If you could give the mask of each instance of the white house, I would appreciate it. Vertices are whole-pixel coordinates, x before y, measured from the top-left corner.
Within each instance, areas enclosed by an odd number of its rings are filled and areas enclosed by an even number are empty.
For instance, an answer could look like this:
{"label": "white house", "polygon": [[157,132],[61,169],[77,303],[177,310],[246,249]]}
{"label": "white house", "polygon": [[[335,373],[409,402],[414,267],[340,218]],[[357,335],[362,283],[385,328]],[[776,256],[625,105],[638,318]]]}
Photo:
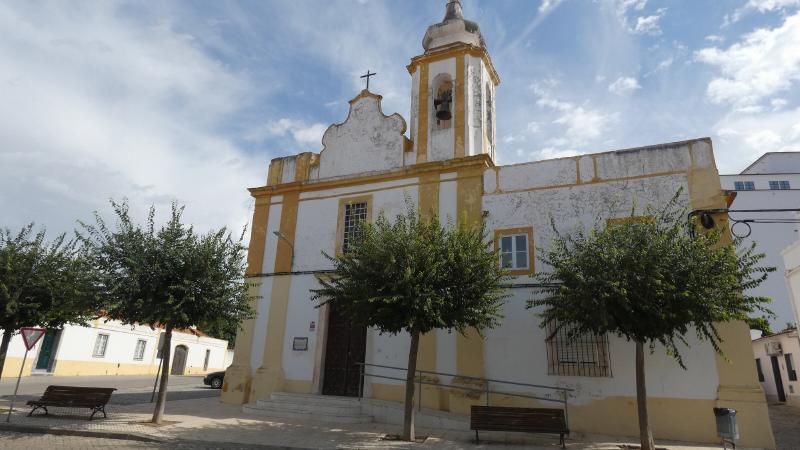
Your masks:
{"label": "white house", "polygon": [[[737,193],[731,209],[735,211],[749,210],[800,209],[800,152],[771,152],[763,155],[739,174],[731,175],[720,175],[722,188]],[[796,231],[800,225],[796,223],[797,213],[792,211],[774,211],[752,212],[730,212],[731,221],[756,219],[755,223],[732,223],[732,233],[741,236],[746,236],[744,243],[757,242],[758,250],[767,254],[762,264],[777,267],[776,275],[769,277],[763,284],[752,290],[751,294],[770,297],[774,300],[770,307],[777,315],[772,324],[781,328],[788,322],[796,322],[790,295],[781,274],[787,269],[781,256],[781,252],[796,240]]]}
{"label": "white house", "polygon": [[[49,330],[29,353],[23,372],[24,376],[42,374],[69,376],[86,375],[132,375],[155,374],[159,368],[158,344],[163,332],[160,328],[153,329],[145,325],[123,325],[119,322],[97,319],[88,327],[69,325],[60,330]],[[199,374],[226,369],[231,360],[227,348],[227,341],[209,337],[196,330],[174,331],[171,342],[172,352],[171,374],[180,375]],[[21,335],[14,335],[11,340],[2,377],[14,377],[18,375],[25,351]]]}
{"label": "white house", "polygon": [[797,375],[797,364],[800,360],[800,340],[797,329],[790,329],[768,336],[753,340],[753,349],[758,376],[769,401],[784,402],[793,406],[800,407],[800,386]]}
{"label": "white house", "polygon": [[[247,410],[266,408],[279,415],[277,398],[288,393],[316,394],[315,403],[329,396],[365,396],[367,402],[398,405],[403,395],[403,379],[410,339],[406,334],[391,336],[350,324],[332,307],[315,308],[311,291],[331,267],[321,252],[332,254],[346,248],[355,223],[384,214],[391,218],[404,212],[408,200],[423,214],[438,214],[442,219],[476,224],[484,220],[504,263],[514,276],[501,325],[481,337],[473,329],[466,336],[440,329],[421,337],[418,368],[429,372],[421,395],[422,407],[441,416],[463,418],[474,404],[558,406],[559,388],[570,388],[568,402],[571,431],[626,436],[638,434],[635,404],[634,345],[615,336],[586,337],[577,343],[560,336],[548,339],[534,312],[525,307],[536,281],[532,275],[546,269],[534,250],[552,240],[551,220],[562,230],[605,225],[606,221],[629,216],[632,205],[664,204],[681,188],[680,203],[697,212],[726,209],[728,197],[720,184],[711,141],[707,138],[505,166],[495,166],[494,156],[504,150],[496,145],[495,91],[500,82],[477,24],[464,19],[458,0],[450,0],[444,21],[428,28],[423,41],[424,52],[407,65],[412,83],[409,135],[404,117],[382,113],[380,96],[365,90],[351,100],[348,118],[325,131],[322,151],[272,159],[265,185],[249,189],[255,202],[247,272],[257,314],[237,337],[234,361],[226,374],[222,401],[252,405]],[[650,419],[656,438],[718,443],[713,407],[731,407],[737,410],[742,447],[775,448],[764,393],[757,379],[748,327],[742,322],[719,324],[726,359],[688,333],[689,348],[683,349],[685,371],[660,348],[646,358]],[[490,397],[467,389],[540,396],[544,401],[495,394]],[[553,387],[546,389],[501,384],[491,379]],[[710,212],[718,226],[728,229],[726,214]],[[359,377],[362,361],[372,376]]]}

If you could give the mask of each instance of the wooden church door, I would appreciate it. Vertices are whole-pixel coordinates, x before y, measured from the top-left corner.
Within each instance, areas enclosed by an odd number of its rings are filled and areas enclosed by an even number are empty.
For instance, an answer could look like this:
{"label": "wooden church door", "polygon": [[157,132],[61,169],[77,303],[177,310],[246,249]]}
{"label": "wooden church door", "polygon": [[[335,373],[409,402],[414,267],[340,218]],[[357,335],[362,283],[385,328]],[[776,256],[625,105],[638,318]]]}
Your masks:
{"label": "wooden church door", "polygon": [[329,313],[326,350],[322,393],[326,395],[349,396],[358,396],[360,384],[360,368],[357,363],[364,362],[366,351],[366,327],[353,325],[350,321],[339,313],[334,303],[329,303]]}

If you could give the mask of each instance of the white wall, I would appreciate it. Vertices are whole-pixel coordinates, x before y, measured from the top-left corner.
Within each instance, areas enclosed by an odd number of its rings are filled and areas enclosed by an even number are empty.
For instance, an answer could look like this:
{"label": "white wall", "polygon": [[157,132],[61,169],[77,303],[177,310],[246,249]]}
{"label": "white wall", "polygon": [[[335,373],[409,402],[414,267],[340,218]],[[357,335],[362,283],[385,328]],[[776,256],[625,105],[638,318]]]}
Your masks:
{"label": "white wall", "polygon": [[768,398],[772,401],[778,401],[778,392],[771,360],[771,355],[767,354],[765,346],[768,342],[780,342],[782,350],[781,354],[776,355],[779,368],[779,373],[787,400],[789,404],[800,407],[800,382],[789,380],[784,354],[791,354],[795,370],[800,375],[800,342],[798,338],[798,333],[795,329],[793,332],[779,333],[775,335],[754,340],[752,344],[755,358],[760,359],[764,380],[761,384]]}

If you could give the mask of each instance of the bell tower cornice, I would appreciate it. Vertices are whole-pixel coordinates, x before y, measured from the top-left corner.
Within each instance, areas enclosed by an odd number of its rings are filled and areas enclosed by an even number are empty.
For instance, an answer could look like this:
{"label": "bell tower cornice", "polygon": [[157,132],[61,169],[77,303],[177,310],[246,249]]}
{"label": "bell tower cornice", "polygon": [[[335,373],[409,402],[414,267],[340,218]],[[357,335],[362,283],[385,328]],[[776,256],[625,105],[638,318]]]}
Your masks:
{"label": "bell tower cornice", "polygon": [[424,64],[447,59],[459,56],[468,55],[480,58],[482,59],[495,85],[499,85],[501,81],[488,52],[485,48],[463,43],[456,43],[436,49],[435,51],[427,52],[419,56],[413,57],[407,67],[409,74],[413,74],[421,64]]}

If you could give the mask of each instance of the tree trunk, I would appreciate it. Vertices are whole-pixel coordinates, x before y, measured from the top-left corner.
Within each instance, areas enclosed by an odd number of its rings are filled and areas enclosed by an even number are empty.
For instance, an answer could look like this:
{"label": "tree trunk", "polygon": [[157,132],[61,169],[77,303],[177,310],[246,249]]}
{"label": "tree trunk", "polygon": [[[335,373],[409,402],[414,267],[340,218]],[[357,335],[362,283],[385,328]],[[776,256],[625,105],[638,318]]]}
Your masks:
{"label": "tree trunk", "polygon": [[5,330],[4,328],[2,339],[0,342],[0,377],[2,376],[3,370],[10,341],[13,334],[12,330]]}
{"label": "tree trunk", "polygon": [[161,372],[159,390],[151,423],[160,424],[164,414],[167,391],[168,380],[170,371],[171,337],[173,327],[171,323],[166,323],[165,330],[162,357],[162,368]]}
{"label": "tree trunk", "polygon": [[636,342],[636,378],[637,400],[637,405],[640,434],[641,450],[654,450],[655,445],[650,427],[647,408],[647,397],[645,377],[645,371],[644,350],[642,342]]}
{"label": "tree trunk", "polygon": [[416,368],[420,333],[417,331],[413,331],[411,336],[411,340],[406,381],[405,399],[404,422],[403,434],[402,438],[407,441],[415,441],[414,415],[414,406],[413,401],[414,397]]}

